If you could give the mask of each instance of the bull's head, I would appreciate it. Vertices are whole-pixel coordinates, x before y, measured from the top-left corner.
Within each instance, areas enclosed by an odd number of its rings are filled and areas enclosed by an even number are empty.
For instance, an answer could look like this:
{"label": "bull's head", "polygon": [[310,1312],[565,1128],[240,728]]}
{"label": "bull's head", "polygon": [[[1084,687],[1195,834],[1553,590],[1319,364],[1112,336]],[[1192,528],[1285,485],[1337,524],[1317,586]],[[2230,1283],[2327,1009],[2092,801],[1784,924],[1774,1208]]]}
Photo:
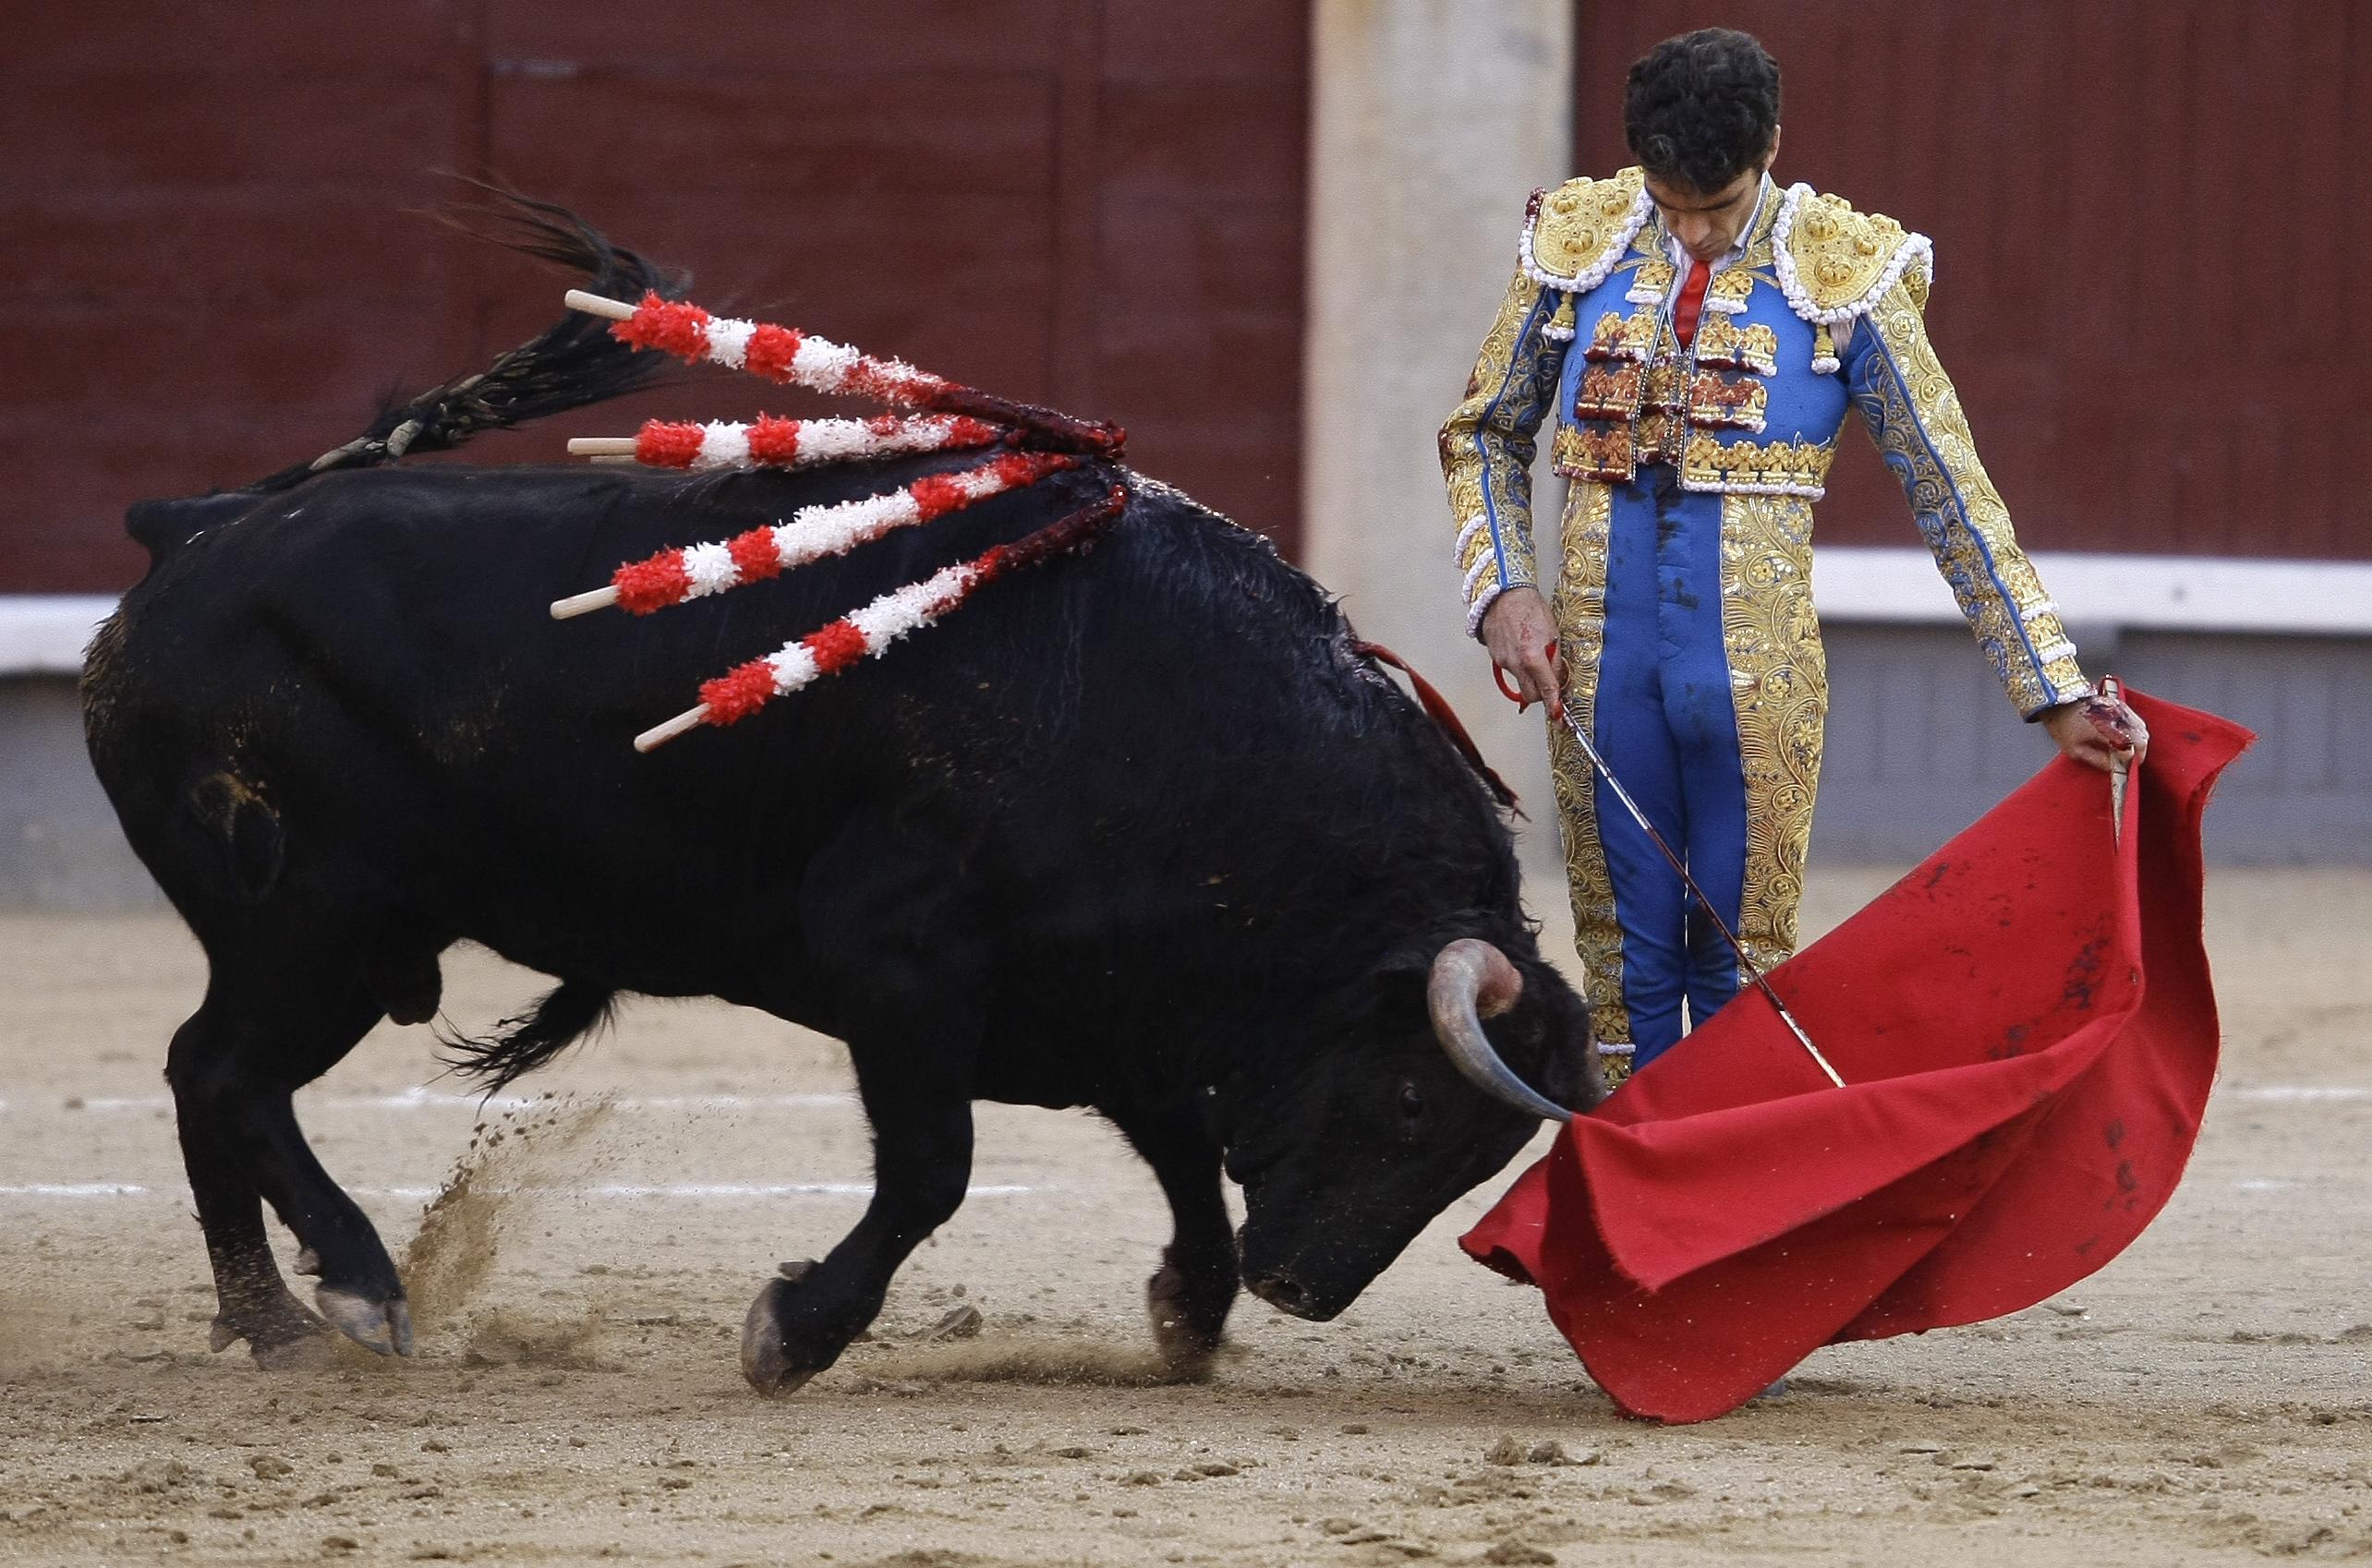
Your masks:
{"label": "bull's head", "polygon": [[1239,1237],[1246,1288],[1284,1310],[1318,1321],[1338,1314],[1449,1202],[1501,1169],[1527,1142],[1543,1118],[1561,1120],[1606,1095],[1583,1000],[1524,943],[1514,957],[1486,940],[1457,939],[1422,959],[1388,964],[1374,979],[1369,1006],[1341,1038],[1325,1043],[1303,1074],[1257,1098],[1266,1103],[1235,1108],[1227,1168],[1243,1188],[1246,1218]]}

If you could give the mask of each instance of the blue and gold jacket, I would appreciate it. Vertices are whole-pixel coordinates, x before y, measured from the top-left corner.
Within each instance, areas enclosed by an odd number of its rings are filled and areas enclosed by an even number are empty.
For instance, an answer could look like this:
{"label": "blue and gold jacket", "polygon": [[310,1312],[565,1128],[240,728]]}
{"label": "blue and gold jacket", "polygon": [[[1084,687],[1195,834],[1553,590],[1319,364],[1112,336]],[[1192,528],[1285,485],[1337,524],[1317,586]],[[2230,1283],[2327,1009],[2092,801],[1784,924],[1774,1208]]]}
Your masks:
{"label": "blue and gold jacket", "polygon": [[1459,406],[1441,429],[1441,448],[1473,631],[1500,591],[1534,583],[1530,475],[1538,428],[1555,408],[1554,466],[1579,487],[1624,485],[1645,461],[1673,461],[1688,491],[1819,499],[1848,404],[1859,409],[1977,640],[2026,717],[2089,692],[2056,609],[2015,537],[2006,509],[1978,458],[1958,397],[1929,343],[1922,322],[1933,266],[1928,239],[1800,184],[1782,191],[1768,184],[1736,259],[1713,271],[1692,348],[1681,349],[1671,335],[1665,306],[1675,277],[1662,223],[1637,167],[1603,180],[1578,179],[1531,199],[1513,277]]}

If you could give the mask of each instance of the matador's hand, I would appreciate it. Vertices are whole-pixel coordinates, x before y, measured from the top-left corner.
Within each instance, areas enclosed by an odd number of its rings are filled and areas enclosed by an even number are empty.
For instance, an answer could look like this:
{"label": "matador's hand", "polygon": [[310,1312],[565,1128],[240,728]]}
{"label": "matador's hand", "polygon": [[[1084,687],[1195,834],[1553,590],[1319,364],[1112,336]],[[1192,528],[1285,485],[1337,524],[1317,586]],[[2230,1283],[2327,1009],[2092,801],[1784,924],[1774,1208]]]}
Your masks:
{"label": "matador's hand", "polygon": [[1548,652],[1555,640],[1554,623],[1547,603],[1536,588],[1518,585],[1501,592],[1486,612],[1482,626],[1482,639],[1495,666],[1513,677],[1522,703],[1543,702],[1550,704],[1552,719],[1562,718],[1561,672]]}
{"label": "matador's hand", "polygon": [[2040,720],[2064,754],[2105,771],[2112,771],[2120,765],[2142,762],[2148,746],[2148,732],[2140,717],[2118,697],[2094,696],[2058,705],[2045,711]]}

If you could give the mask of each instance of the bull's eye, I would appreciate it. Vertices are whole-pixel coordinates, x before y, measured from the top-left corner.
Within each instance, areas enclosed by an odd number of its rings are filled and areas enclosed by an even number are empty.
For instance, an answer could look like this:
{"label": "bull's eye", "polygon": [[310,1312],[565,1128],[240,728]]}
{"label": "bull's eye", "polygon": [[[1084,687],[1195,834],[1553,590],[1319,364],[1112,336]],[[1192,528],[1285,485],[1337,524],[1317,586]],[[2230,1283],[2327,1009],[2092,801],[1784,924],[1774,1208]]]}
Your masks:
{"label": "bull's eye", "polygon": [[1399,1108],[1404,1119],[1411,1123],[1421,1120],[1427,1107],[1424,1097],[1413,1081],[1404,1080],[1400,1087],[1398,1098]]}

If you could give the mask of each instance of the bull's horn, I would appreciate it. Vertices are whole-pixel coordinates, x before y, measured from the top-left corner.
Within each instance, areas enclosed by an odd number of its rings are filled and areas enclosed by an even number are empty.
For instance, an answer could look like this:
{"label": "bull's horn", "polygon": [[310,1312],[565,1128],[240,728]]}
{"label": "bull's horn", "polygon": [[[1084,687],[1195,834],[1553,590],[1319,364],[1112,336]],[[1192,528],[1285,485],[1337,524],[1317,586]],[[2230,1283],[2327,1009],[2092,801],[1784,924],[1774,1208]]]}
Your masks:
{"label": "bull's horn", "polygon": [[1435,1033],[1450,1060],[1467,1079],[1484,1092],[1512,1107],[1559,1124],[1570,1119],[1572,1113],[1532,1090],[1503,1061],[1485,1035],[1482,1019],[1501,1015],[1515,1006],[1522,990],[1522,976],[1496,947],[1477,938],[1463,938],[1445,946],[1431,965],[1427,1002]]}

